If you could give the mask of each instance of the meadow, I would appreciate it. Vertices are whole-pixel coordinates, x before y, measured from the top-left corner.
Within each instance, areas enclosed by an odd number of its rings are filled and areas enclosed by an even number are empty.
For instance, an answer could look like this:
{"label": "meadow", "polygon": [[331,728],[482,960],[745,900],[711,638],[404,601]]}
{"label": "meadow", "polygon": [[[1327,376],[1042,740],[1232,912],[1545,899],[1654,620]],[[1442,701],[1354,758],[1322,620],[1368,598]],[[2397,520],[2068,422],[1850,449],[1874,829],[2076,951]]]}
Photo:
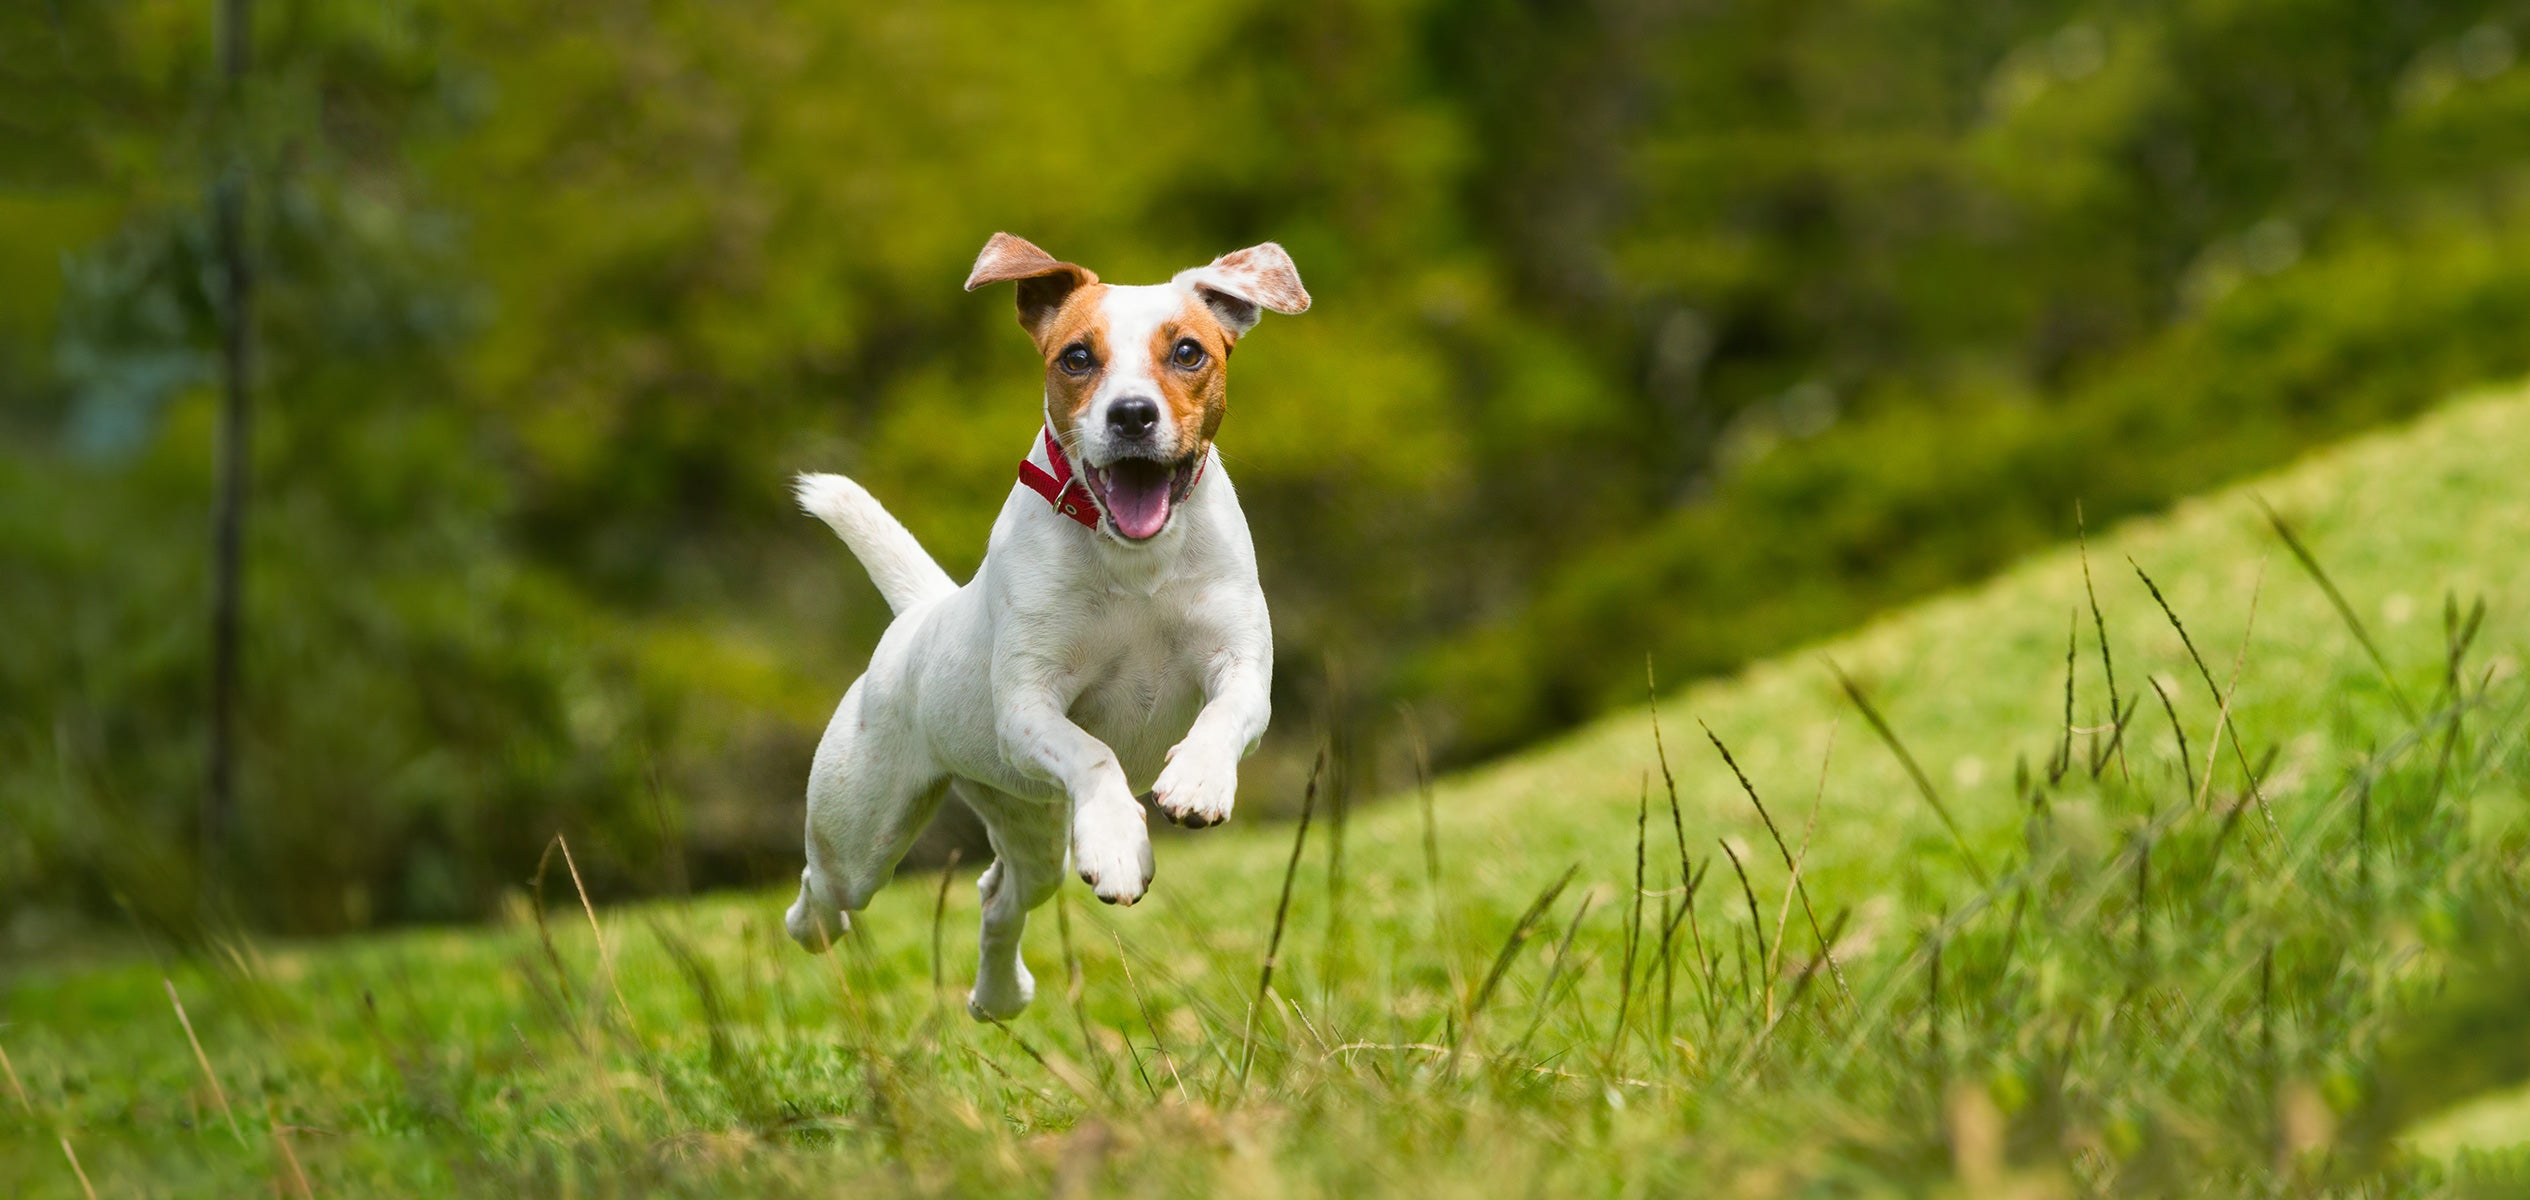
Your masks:
{"label": "meadow", "polygon": [[2522,655],[2530,618],[2530,394],[2483,394],[2157,518],[2086,532],[1982,585],[1596,723],[1504,762],[1379,798],[1314,787],[1299,819],[1161,835],[1152,897],[1120,911],[1069,888],[1028,930],[1038,1004],[1006,1026],[966,1018],[977,863],[899,876],[834,954],[812,959],[784,940],[775,890],[589,906],[565,837],[532,862],[493,925],[301,943],[232,932],[189,954],[141,939],[0,971],[0,1176],[14,1195],[808,1194],[1465,1195],[2502,1195],[2530,1162],[2530,1064],[2516,1019],[2530,1002],[2530,721]]}

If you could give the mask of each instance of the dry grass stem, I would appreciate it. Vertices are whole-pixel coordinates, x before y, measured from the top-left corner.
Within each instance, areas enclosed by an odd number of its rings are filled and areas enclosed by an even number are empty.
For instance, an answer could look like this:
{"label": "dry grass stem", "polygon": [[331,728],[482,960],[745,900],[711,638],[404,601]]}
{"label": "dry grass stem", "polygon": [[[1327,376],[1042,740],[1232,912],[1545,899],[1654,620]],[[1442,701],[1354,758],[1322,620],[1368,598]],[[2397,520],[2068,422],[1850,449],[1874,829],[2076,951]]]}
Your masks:
{"label": "dry grass stem", "polygon": [[5,1073],[7,1081],[16,1100],[27,1115],[33,1116],[35,1112],[28,1095],[18,1074],[4,1047],[0,1047],[0,1073]]}
{"label": "dry grass stem", "polygon": [[565,836],[557,833],[555,840],[562,854],[593,936],[602,972],[628,1032],[637,1038],[639,1033],[632,1012],[622,992],[615,968],[611,949],[604,936],[587,891]]}
{"label": "dry grass stem", "polygon": [[96,1200],[96,1193],[74,1150],[68,1137],[64,1135],[59,1138],[59,1145],[64,1154],[86,1200]]}
{"label": "dry grass stem", "polygon": [[182,1026],[200,1070],[233,1134],[244,1145],[245,1139],[225,1091],[210,1063],[172,980],[164,978],[163,984],[170,1002]]}

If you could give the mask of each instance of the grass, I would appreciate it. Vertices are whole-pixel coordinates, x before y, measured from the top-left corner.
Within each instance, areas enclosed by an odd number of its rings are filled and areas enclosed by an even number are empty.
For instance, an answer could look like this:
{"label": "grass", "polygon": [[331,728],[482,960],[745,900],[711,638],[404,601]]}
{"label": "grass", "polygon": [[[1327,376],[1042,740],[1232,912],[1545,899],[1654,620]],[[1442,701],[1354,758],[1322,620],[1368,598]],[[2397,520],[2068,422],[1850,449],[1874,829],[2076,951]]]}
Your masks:
{"label": "grass", "polygon": [[1084,904],[1077,888],[1030,925],[1038,1005],[1007,1026],[969,1023],[958,1001],[973,957],[974,876],[900,878],[831,956],[807,958],[782,938],[776,892],[587,912],[558,843],[502,925],[296,946],[236,937],[194,956],[9,967],[0,995],[0,1180],[15,1194],[811,1194],[1451,1194],[1652,1195],[2501,1194],[2526,1161],[2530,999],[2530,764],[2521,655],[2530,577],[2530,397],[2482,396],[2255,484],[2036,559],[1989,585],[1892,615],[1843,639],[1660,700],[1571,737],[1392,802],[1317,797],[1314,821],[1164,837],[1154,895],[1131,911]]}

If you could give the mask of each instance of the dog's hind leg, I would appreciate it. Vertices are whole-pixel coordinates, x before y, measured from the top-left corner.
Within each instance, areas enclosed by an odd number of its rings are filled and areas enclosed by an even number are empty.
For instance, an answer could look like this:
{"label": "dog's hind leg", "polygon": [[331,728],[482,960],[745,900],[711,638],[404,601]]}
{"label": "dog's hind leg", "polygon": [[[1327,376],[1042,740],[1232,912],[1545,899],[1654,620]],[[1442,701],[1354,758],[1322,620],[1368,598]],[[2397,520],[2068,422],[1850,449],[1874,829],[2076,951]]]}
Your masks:
{"label": "dog's hind leg", "polygon": [[785,914],[785,931],[798,943],[813,953],[823,953],[848,927],[849,922],[840,907],[826,898],[821,888],[815,867],[803,867],[799,894]]}
{"label": "dog's hind leg", "polygon": [[866,678],[849,689],[818,747],[808,786],[805,865],[799,896],[786,915],[785,928],[792,938],[813,952],[822,951],[849,927],[848,912],[858,912],[891,879],[898,862],[937,809],[948,782],[919,740],[887,719],[897,708],[880,698],[865,699]]}
{"label": "dog's hind leg", "polygon": [[961,781],[958,794],[984,821],[996,856],[978,883],[982,897],[977,978],[969,997],[969,1012],[978,1019],[1005,1020],[1020,1013],[1033,999],[1034,983],[1020,951],[1028,913],[1055,895],[1063,879],[1066,833],[1061,804],[1027,800]]}

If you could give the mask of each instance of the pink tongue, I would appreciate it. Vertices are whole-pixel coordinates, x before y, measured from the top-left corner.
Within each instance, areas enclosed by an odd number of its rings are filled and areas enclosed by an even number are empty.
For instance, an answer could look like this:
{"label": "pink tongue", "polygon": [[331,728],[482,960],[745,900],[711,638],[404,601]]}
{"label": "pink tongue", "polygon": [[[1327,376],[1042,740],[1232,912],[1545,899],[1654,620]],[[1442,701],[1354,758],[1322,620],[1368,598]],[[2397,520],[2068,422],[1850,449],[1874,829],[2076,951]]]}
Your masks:
{"label": "pink tongue", "polygon": [[1105,498],[1108,516],[1122,535],[1134,541],[1155,536],[1165,526],[1170,510],[1170,471],[1162,465],[1135,460],[1124,460],[1110,468]]}

